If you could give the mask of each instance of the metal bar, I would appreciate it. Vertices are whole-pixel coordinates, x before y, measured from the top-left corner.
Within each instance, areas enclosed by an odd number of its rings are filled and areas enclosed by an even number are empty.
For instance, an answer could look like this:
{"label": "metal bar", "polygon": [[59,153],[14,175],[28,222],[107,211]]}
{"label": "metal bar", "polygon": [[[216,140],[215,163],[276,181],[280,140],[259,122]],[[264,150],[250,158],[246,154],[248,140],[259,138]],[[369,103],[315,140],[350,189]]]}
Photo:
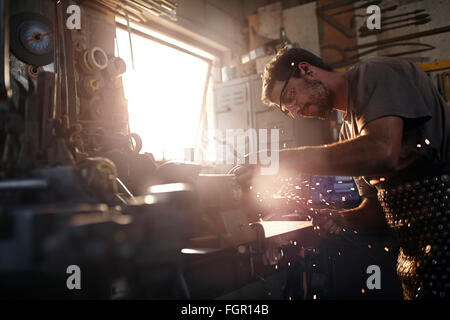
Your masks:
{"label": "metal bar", "polygon": [[427,44],[417,43],[393,43],[395,44],[390,44],[377,47],[360,53],[353,56],[348,57],[348,61],[351,61],[360,57],[371,53],[376,51],[383,50],[387,48],[399,46],[419,46],[428,48],[428,50],[430,50],[436,48]]}
{"label": "metal bar", "polygon": [[135,69],[134,58],[134,54],[132,44],[131,33],[129,21],[128,15],[126,12],[127,29],[129,37],[130,52],[132,64],[132,68],[133,70]]}
{"label": "metal bar", "polygon": [[133,195],[121,180],[117,177],[115,177],[116,180],[121,187],[127,194],[130,198],[131,199],[135,199],[134,195]]}
{"label": "metal bar", "polygon": [[436,71],[450,68],[450,59],[446,59],[448,60],[445,60],[430,62],[417,65],[423,70],[427,72],[434,71]]}
{"label": "metal bar", "polygon": [[309,227],[313,227],[312,221],[261,221],[253,224],[258,224],[262,226],[264,230],[264,234],[265,238],[268,238],[287,233],[300,230]]}
{"label": "metal bar", "polygon": [[[326,5],[319,7],[316,8],[316,14],[317,16],[322,18],[318,26],[319,38],[322,42],[324,36],[323,33],[323,20],[325,20],[326,19],[322,16],[327,16],[328,20],[332,19],[332,22],[327,21],[336,28],[342,31],[343,26],[336,22],[332,17],[328,16],[324,11],[336,8],[347,5],[352,4],[360,0],[345,0],[343,1],[337,2]],[[349,37],[353,37],[357,35],[352,35]],[[338,26],[335,25],[338,24]]]}
{"label": "metal bar", "polygon": [[[421,52],[430,50],[435,49],[435,47],[427,44],[417,43],[393,43],[385,45],[376,47],[371,49],[349,57],[346,57],[341,61],[333,64],[333,66],[338,69],[333,69],[336,71],[345,72],[345,68],[340,68],[343,70],[339,70],[339,67],[341,67],[356,63],[358,58],[376,51],[383,50],[387,48],[399,46],[413,46],[424,47],[424,49],[421,49],[409,51],[405,51],[397,53],[385,55],[383,56],[388,56],[392,57],[397,56],[413,53]],[[334,49],[338,49],[330,47],[328,48]]]}
{"label": "metal bar", "polygon": [[26,179],[24,180],[12,180],[0,181],[0,190],[4,191],[7,190],[14,190],[35,189],[44,189],[48,187],[48,183],[47,180],[41,179]]}
{"label": "metal bar", "polygon": [[[63,1],[57,2],[57,10],[59,11],[57,17],[56,22],[59,26],[63,26],[61,31],[60,29],[60,34],[56,35],[56,36],[60,37],[61,40],[63,63],[64,70],[61,70],[64,76],[65,98],[65,114],[71,115],[70,109],[69,96],[69,84],[67,70],[68,70],[67,63],[67,56],[66,49],[67,41],[65,36],[64,19],[63,20],[64,15],[62,11],[64,7]],[[73,121],[76,119],[72,119]],[[70,122],[70,116],[69,119]],[[59,3],[59,7],[58,4]]]}
{"label": "metal bar", "polygon": [[383,19],[382,21],[382,25],[384,26],[398,23],[402,22],[406,22],[412,20],[419,20],[424,19],[429,17],[429,15],[427,14],[420,14],[415,16],[401,19],[392,21],[390,21],[383,23]]}
{"label": "metal bar", "polygon": [[334,27],[335,28],[343,33],[348,37],[351,38],[355,38],[356,36],[356,34],[350,29],[344,26],[337,21],[332,17],[321,11],[317,11],[317,15],[323,20],[324,20]]}
{"label": "metal bar", "polygon": [[212,68],[212,63],[210,62],[209,61],[208,65],[206,78],[204,88],[202,103],[202,108],[200,113],[200,117],[196,135],[195,146],[194,150],[196,150],[198,145],[199,139],[201,139],[200,136],[202,125],[203,118],[206,113],[206,105],[207,105],[206,101],[209,84],[211,70]]}
{"label": "metal bar", "polygon": [[401,52],[400,53],[388,54],[384,55],[388,57],[394,57],[409,54],[417,53],[432,50],[436,48],[432,46],[430,46],[423,49],[414,50]]}
{"label": "metal bar", "polygon": [[9,27],[9,0],[0,1],[0,66],[0,100],[9,99],[12,95],[12,91],[10,85],[10,81],[9,58],[10,54],[9,52],[10,48],[9,39],[10,32]]}
{"label": "metal bar", "polygon": [[59,109],[60,105],[60,91],[61,85],[60,62],[60,40],[58,36],[59,32],[57,6],[57,2],[55,2],[54,5],[54,64],[55,84],[53,88],[53,101],[50,110],[49,118],[54,119],[58,118],[61,114]]}
{"label": "metal bar", "polygon": [[413,14],[417,14],[426,11],[423,9],[419,9],[411,12],[395,15],[393,16],[383,17],[383,20],[386,20],[395,18],[409,15]]}

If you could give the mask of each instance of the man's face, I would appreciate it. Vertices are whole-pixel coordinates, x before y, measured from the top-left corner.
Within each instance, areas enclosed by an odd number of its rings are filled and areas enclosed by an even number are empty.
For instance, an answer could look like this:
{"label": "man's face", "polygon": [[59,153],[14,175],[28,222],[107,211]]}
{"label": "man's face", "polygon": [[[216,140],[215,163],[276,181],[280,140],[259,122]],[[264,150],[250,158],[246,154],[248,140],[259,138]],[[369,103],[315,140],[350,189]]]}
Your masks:
{"label": "man's face", "polygon": [[[332,103],[332,98],[328,89],[323,83],[322,81],[304,77],[300,78],[292,77],[289,80],[281,98],[282,107],[287,110],[294,119],[301,117],[310,117],[322,119],[327,119],[333,108]],[[271,101],[278,105],[280,102],[280,95],[285,82],[276,80],[271,96],[270,95]]]}

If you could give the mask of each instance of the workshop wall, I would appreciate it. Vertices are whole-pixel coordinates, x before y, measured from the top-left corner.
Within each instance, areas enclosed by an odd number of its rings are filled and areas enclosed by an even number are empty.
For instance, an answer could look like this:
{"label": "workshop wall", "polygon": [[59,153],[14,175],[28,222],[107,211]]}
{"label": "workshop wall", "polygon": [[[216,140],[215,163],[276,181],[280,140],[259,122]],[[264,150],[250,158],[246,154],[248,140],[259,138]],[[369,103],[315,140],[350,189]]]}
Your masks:
{"label": "workshop wall", "polygon": [[[177,14],[178,20],[176,24],[191,31],[203,36],[208,39],[223,45],[230,50],[232,56],[243,54],[248,50],[248,35],[241,31],[247,26],[248,16],[256,13],[258,8],[265,6],[272,3],[281,2],[284,9],[292,8],[304,3],[315,2],[310,0],[286,0],[282,1],[270,0],[254,0],[250,1],[232,0],[225,1],[215,0],[191,0],[187,1],[178,1],[178,5]],[[307,20],[304,24],[308,24]]]}
{"label": "workshop wall", "polygon": [[233,50],[238,50],[245,45],[244,37],[241,32],[242,27],[245,19],[242,13],[241,6],[241,1],[237,0],[222,1],[216,0],[192,0],[188,1],[179,1],[179,6],[177,10],[177,15],[178,19],[177,24],[187,29],[225,46]]}
{"label": "workshop wall", "polygon": [[[340,61],[342,57],[336,47],[344,48],[357,45],[356,36],[350,37],[346,34],[348,33],[356,35],[355,27],[351,25],[350,21],[355,14],[353,10],[337,15],[332,15],[339,12],[352,9],[352,5],[339,6],[338,8],[324,9],[333,5],[337,1],[333,0],[317,0],[317,5],[324,16],[327,16],[329,20],[334,20],[340,27],[338,28],[325,21],[325,17],[320,17],[317,14],[318,34],[321,50],[320,54],[325,63],[332,64]],[[352,56],[357,52],[351,51],[346,54]]]}
{"label": "workshop wall", "polygon": [[[412,34],[446,26],[448,24],[448,20],[450,9],[450,2],[446,0],[435,0],[431,1],[421,0],[384,0],[381,7],[389,7],[397,4],[395,11],[387,12],[381,15],[390,16],[397,15],[423,9],[420,14],[428,14],[431,21],[425,24],[416,25],[412,25],[402,28],[386,31],[378,35],[366,37],[362,38],[358,37],[358,44],[366,43],[400,36],[408,34]],[[441,34],[437,34],[431,36],[413,39],[406,42],[426,44],[436,47],[432,50],[404,55],[401,56],[404,58],[409,58],[417,62],[427,62],[432,61],[445,60],[449,58],[450,46],[450,38]],[[391,54],[406,51],[412,51],[414,47],[395,47],[375,52],[361,57],[362,60],[378,55]],[[356,18],[358,29],[364,22],[364,18]],[[359,14],[365,14],[365,9],[359,9],[355,11]],[[360,54],[367,49],[359,49]],[[410,23],[413,21],[401,23],[400,24]],[[383,23],[381,27],[383,30]],[[418,46],[416,49],[420,49]]]}

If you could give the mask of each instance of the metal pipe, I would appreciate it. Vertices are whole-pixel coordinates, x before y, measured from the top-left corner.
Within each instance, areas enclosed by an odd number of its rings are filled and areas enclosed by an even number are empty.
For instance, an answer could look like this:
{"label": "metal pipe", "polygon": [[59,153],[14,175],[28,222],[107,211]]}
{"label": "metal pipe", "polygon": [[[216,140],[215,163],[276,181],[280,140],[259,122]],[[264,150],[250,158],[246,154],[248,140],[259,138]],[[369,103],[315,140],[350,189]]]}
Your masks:
{"label": "metal pipe", "polygon": [[10,48],[9,39],[10,34],[9,25],[9,0],[5,0],[0,2],[0,51],[1,49],[0,58],[0,99],[9,99],[12,95],[12,91],[10,85],[10,81],[9,58],[10,54],[9,52]]}
{"label": "metal pipe", "polygon": [[115,178],[119,185],[125,192],[130,198],[131,199],[135,199],[134,195],[133,195],[121,180],[117,177],[115,177]]}
{"label": "metal pipe", "polygon": [[[69,86],[67,70],[68,70],[67,64],[66,41],[64,30],[66,28],[63,28],[62,31],[58,29],[58,30],[60,34],[54,35],[61,38],[63,63],[64,69],[64,78],[65,94],[65,98],[66,106],[65,114],[68,115],[70,114],[69,107],[70,109],[69,96]],[[63,5],[62,0],[61,2],[57,2],[57,14],[56,21],[60,26],[65,24],[64,23],[63,16],[61,8],[63,7]],[[69,120],[75,121],[75,119],[71,119]],[[58,3],[60,4],[58,8]]]}
{"label": "metal pipe", "polygon": [[58,35],[59,33],[58,12],[58,5],[55,1],[54,8],[54,35],[54,74],[55,80],[53,90],[53,100],[49,112],[50,113],[49,118],[52,120],[59,118],[61,114],[60,109],[60,100],[61,96],[60,92],[61,88],[60,59],[60,39]]}
{"label": "metal pipe", "polygon": [[132,69],[135,70],[134,58],[134,54],[132,45],[131,32],[129,21],[128,14],[126,14],[127,28],[128,33],[129,37],[130,50],[132,65]]}
{"label": "metal pipe", "polygon": [[23,180],[12,180],[0,181],[0,190],[4,191],[7,190],[14,190],[35,189],[44,189],[48,187],[48,183],[47,180],[41,179],[25,179]]}

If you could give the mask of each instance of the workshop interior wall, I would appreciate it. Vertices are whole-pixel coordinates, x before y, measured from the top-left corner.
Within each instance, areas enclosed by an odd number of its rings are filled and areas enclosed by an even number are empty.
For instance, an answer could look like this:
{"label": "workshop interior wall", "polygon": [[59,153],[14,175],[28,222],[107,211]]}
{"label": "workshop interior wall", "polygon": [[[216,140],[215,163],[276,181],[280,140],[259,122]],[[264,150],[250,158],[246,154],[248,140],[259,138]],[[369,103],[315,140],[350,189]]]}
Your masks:
{"label": "workshop interior wall", "polygon": [[[435,0],[431,1],[423,0],[383,0],[382,7],[389,7],[395,5],[399,6],[393,11],[387,12],[381,15],[390,16],[410,12],[420,9],[424,9],[423,14],[429,14],[430,22],[420,25],[413,25],[403,28],[386,31],[376,36],[370,36],[362,38],[358,37],[358,45],[361,44],[425,31],[441,27],[448,25],[448,18],[450,10],[450,1],[446,0]],[[443,34],[436,34],[436,35],[420,38],[412,39],[406,42],[428,44],[434,46],[433,50],[410,54],[401,56],[404,58],[408,57],[417,62],[424,62],[444,60],[449,59],[450,45],[450,37]],[[403,48],[390,48],[372,53],[364,56],[361,60],[369,58],[374,56],[412,50],[412,48],[405,47]],[[357,18],[357,29],[364,23],[364,18]],[[355,12],[359,14],[364,14],[366,9],[359,9]],[[359,52],[360,53],[368,49],[360,49]]]}
{"label": "workshop interior wall", "polygon": [[[319,49],[328,44],[346,47],[393,37],[405,34],[418,32],[444,26],[448,23],[446,19],[450,10],[450,2],[445,0],[428,1],[424,0],[384,0],[381,6],[387,7],[395,4],[399,7],[392,13],[386,13],[386,15],[398,14],[424,8],[426,13],[430,15],[431,22],[424,25],[414,26],[385,32],[377,36],[371,36],[363,38],[348,38],[340,32],[319,18],[313,13],[316,7],[335,2],[332,0],[306,1],[289,1],[285,0],[281,2],[283,6],[283,22],[289,39],[321,56],[328,62],[332,62],[340,58],[336,51]],[[177,21],[171,23],[165,18],[154,18],[165,22],[175,24],[189,32],[195,33],[211,42],[219,44],[225,49],[221,62],[213,67],[214,81],[220,81],[220,67],[240,62],[240,56],[250,50],[248,35],[243,30],[248,24],[249,15],[257,13],[258,8],[278,2],[261,0],[248,1],[232,0],[228,1],[212,0],[190,0],[188,1],[178,1]],[[98,46],[102,48],[109,54],[114,54],[114,17],[87,6],[82,6],[82,22],[83,28],[79,31],[72,31],[72,39],[75,47],[78,42],[85,47]],[[450,51],[450,38],[440,35],[416,39],[411,42],[426,43],[435,46],[434,50],[404,56],[422,62],[447,59]],[[302,141],[302,145],[311,145],[328,142],[328,134],[322,135],[328,124],[316,119],[300,119],[305,123],[298,127],[302,131],[297,133]],[[11,9],[12,14],[23,11],[35,11],[51,16],[54,11],[53,2],[48,0],[22,0],[18,2],[12,2]],[[336,16],[340,22],[349,27],[349,21],[355,12],[350,12]],[[399,51],[399,47],[371,53],[361,59],[366,59],[370,57]],[[364,18],[356,18],[356,30],[364,23]],[[343,10],[351,7],[351,5],[337,8],[331,12]],[[365,14],[365,8],[354,11],[358,14]],[[211,105],[212,99],[208,99],[208,105]],[[357,52],[347,52],[350,55]],[[320,128],[318,133],[314,128]],[[359,53],[365,50],[361,49]],[[319,127],[316,122],[320,123]]]}
{"label": "workshop interior wall", "polygon": [[[321,56],[325,63],[331,64],[340,61],[342,58],[337,50],[331,49],[325,49],[326,46],[338,46],[342,48],[349,47],[357,45],[356,37],[352,38],[347,36],[342,32],[320,18],[317,19],[318,26],[319,38],[321,49]],[[336,20],[344,28],[354,33],[356,32],[355,28],[350,25],[350,21],[355,11],[351,11],[334,16],[331,16],[334,13],[346,10],[352,9],[352,5],[346,5],[334,9],[326,10],[324,14],[330,15],[332,19]],[[336,2],[335,0],[317,0],[317,5],[321,7],[327,6]],[[351,51],[346,54],[352,56],[356,51]]]}
{"label": "workshop interior wall", "polygon": [[191,0],[189,1],[179,1],[179,6],[177,10],[177,15],[178,19],[177,24],[187,29],[203,36],[211,40],[222,44],[234,51],[238,50],[246,45],[245,40],[241,32],[241,29],[244,23],[245,18],[242,13],[240,0],[218,1],[220,0]]}

